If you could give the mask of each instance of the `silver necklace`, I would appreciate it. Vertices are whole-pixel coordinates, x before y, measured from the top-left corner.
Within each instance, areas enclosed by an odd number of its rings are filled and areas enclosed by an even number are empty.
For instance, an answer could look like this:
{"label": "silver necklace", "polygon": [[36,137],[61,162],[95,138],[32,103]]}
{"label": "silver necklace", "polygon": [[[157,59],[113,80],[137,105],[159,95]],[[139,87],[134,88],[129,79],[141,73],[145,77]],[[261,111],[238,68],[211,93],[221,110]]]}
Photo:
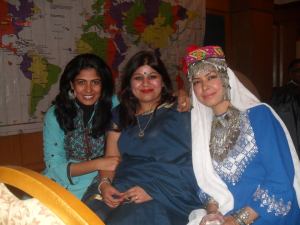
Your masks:
{"label": "silver necklace", "polygon": [[143,138],[144,137],[144,133],[149,124],[152,119],[154,112],[154,110],[149,117],[149,118],[144,128],[141,128],[141,127],[138,116],[136,116],[138,126],[139,130],[138,135],[139,138]]}
{"label": "silver necklace", "polygon": [[210,140],[210,153],[212,158],[217,161],[221,162],[227,157],[228,153],[232,148],[235,144],[240,133],[240,111],[233,107],[229,107],[227,111],[224,115],[220,116],[214,116],[212,123],[211,135]]}

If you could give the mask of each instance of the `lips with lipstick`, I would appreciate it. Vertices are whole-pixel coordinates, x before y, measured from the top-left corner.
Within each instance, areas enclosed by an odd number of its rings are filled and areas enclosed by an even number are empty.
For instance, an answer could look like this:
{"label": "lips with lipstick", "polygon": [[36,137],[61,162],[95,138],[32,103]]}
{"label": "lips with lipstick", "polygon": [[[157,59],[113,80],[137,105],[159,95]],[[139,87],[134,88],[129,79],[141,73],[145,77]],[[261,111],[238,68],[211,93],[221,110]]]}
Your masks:
{"label": "lips with lipstick", "polygon": [[208,99],[214,96],[215,94],[215,92],[211,93],[207,93],[202,95],[203,100],[204,99]]}
{"label": "lips with lipstick", "polygon": [[145,93],[145,94],[153,92],[154,89],[150,88],[152,89],[141,89],[140,92]]}

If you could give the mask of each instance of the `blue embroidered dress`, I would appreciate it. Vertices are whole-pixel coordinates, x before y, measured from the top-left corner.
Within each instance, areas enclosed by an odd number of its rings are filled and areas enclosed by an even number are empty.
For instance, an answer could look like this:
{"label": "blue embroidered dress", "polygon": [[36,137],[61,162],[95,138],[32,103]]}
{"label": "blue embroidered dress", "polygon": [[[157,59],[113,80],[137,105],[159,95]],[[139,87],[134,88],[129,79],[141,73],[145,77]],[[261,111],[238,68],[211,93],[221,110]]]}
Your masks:
{"label": "blue embroidered dress", "polygon": [[[104,136],[94,138],[88,135],[88,131],[92,126],[92,117],[85,128],[83,122],[83,110],[78,105],[78,114],[74,120],[75,130],[70,132],[65,135],[63,130],[60,127],[54,113],[55,106],[51,106],[47,112],[44,119],[43,137],[44,141],[44,160],[46,167],[43,173],[45,175],[57,182],[71,192],[80,199],[81,199],[86,190],[98,173],[97,171],[79,176],[73,177],[68,177],[68,168],[69,163],[76,163],[92,159],[103,156],[104,152]],[[112,98],[114,106],[117,102],[116,98]]]}
{"label": "blue embroidered dress", "polygon": [[[139,130],[138,125],[132,126],[122,130],[118,144],[122,159],[114,177],[113,184],[119,191],[123,192],[136,185],[141,187],[154,199],[141,204],[130,203],[121,205],[115,209],[110,209],[102,202],[95,200],[86,203],[109,225],[181,225],[186,224],[190,210],[201,207],[201,203],[197,195],[197,191],[198,187],[193,173],[191,156],[190,113],[181,113],[177,111],[176,106],[170,107],[162,107],[157,110],[148,125],[142,138],[138,136]],[[148,122],[151,114],[147,114],[138,116],[140,127],[144,128]],[[116,109],[113,113],[115,124],[118,125],[118,114]],[[107,211],[104,216],[103,211]]]}
{"label": "blue embroidered dress", "polygon": [[[213,160],[214,169],[223,180],[234,197],[234,208],[227,215],[246,206],[250,206],[259,214],[259,218],[253,223],[256,225],[295,225],[300,223],[300,212],[296,197],[295,190],[293,189],[294,169],[289,147],[282,128],[271,112],[269,108],[264,105],[259,105],[241,113],[240,117],[241,121],[240,128],[240,134],[234,147],[229,153],[227,157],[220,163]],[[200,191],[199,196],[205,202],[208,196]]]}

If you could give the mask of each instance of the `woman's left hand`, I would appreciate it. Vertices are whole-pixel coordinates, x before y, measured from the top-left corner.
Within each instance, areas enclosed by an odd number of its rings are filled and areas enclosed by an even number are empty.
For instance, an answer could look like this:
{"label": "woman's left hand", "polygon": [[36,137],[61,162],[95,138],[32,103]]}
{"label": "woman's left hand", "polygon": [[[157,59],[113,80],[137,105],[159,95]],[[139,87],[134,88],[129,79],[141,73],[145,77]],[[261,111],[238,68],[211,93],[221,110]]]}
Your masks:
{"label": "woman's left hand", "polygon": [[127,190],[124,194],[125,199],[130,199],[131,201],[132,202],[137,203],[141,203],[152,200],[152,197],[142,188],[138,186],[135,186]]}
{"label": "woman's left hand", "polygon": [[211,213],[204,216],[201,221],[200,224],[201,225],[214,224],[218,224],[223,225],[224,221],[224,216],[219,212],[214,212],[216,213]]}
{"label": "woman's left hand", "polygon": [[177,110],[180,112],[186,112],[190,110],[191,105],[190,98],[186,92],[185,90],[181,89],[179,90],[178,91],[178,97],[176,98],[178,98],[177,102],[178,100],[178,105]]}

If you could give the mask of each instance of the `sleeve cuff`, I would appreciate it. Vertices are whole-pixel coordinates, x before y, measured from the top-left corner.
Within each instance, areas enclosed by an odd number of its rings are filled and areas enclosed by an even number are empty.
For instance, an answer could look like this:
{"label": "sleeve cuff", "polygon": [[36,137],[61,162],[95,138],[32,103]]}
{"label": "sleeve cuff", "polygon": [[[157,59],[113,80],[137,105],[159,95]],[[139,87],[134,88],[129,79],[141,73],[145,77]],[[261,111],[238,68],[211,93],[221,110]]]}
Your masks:
{"label": "sleeve cuff", "polygon": [[71,175],[70,167],[72,163],[70,161],[67,165],[67,177],[71,185],[74,185]]}

